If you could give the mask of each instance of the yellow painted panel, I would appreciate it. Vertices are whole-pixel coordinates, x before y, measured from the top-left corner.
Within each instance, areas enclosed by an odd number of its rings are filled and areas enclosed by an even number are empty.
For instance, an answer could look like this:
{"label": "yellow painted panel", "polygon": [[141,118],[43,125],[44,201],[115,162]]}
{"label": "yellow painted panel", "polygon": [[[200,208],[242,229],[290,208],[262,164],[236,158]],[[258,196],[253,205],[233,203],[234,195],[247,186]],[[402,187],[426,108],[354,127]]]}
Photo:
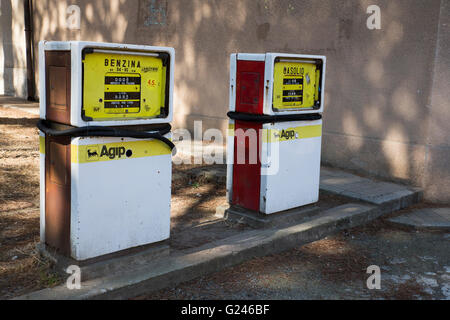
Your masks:
{"label": "yellow painted panel", "polygon": [[229,124],[228,127],[228,136],[234,136],[235,125],[233,124]]}
{"label": "yellow painted panel", "polygon": [[319,98],[320,91],[319,93],[320,76],[320,70],[316,70],[316,76],[315,74],[316,79],[315,82],[316,80],[315,84],[316,82],[315,89],[315,101],[318,101],[320,97]]}
{"label": "yellow painted panel", "polygon": [[45,137],[43,136],[39,136],[39,149],[41,154],[45,154]]}
{"label": "yellow painted panel", "polygon": [[71,144],[71,162],[73,163],[77,163],[78,161],[78,146],[73,144]]}
{"label": "yellow painted panel", "polygon": [[322,125],[314,125],[310,126],[302,126],[298,127],[288,128],[286,130],[266,129],[263,132],[263,142],[268,143],[293,140],[310,138],[319,137],[322,135]]}
{"label": "yellow painted panel", "polygon": [[164,65],[163,67],[162,70],[163,76],[162,74],[161,91],[161,108],[162,110],[165,106],[166,92],[166,75],[167,69]]}
{"label": "yellow painted panel", "polygon": [[111,53],[88,53],[83,61],[84,72],[83,89],[83,105],[84,117],[99,121],[103,120],[146,119],[154,118],[160,115],[165,102],[165,95],[166,69],[162,63],[162,59],[156,57],[131,55]]}
{"label": "yellow painted panel", "polygon": [[138,158],[162,155],[171,154],[171,150],[165,143],[158,140],[143,140],[137,141],[112,143],[88,145],[72,145],[72,163],[88,163],[108,161]]}
{"label": "yellow painted panel", "polygon": [[318,90],[319,83],[316,74],[316,65],[311,63],[291,62],[276,62],[274,68],[273,108],[275,110],[311,108],[315,105],[316,88]]}

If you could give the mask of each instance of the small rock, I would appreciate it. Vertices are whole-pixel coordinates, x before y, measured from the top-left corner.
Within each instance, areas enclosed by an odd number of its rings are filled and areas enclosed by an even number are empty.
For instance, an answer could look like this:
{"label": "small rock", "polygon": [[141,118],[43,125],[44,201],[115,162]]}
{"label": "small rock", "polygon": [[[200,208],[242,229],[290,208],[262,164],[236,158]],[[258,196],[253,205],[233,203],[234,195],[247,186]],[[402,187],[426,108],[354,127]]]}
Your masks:
{"label": "small rock", "polygon": [[419,256],[420,259],[425,262],[427,261],[431,261],[436,263],[435,258],[430,256]]}
{"label": "small rock", "polygon": [[395,275],[392,275],[388,277],[395,283],[398,284],[402,284],[411,279],[412,278],[408,275],[399,276]]}
{"label": "small rock", "polygon": [[390,261],[392,265],[393,264],[402,264],[406,262],[406,259],[400,258],[396,258],[398,257],[394,258]]}
{"label": "small rock", "polygon": [[428,287],[424,288],[424,291],[430,295],[433,295],[434,294],[434,290]]}
{"label": "small rock", "polygon": [[419,282],[429,287],[437,287],[439,286],[437,281],[436,280],[436,279],[425,277],[421,276],[423,277],[420,277]]}
{"label": "small rock", "polygon": [[441,275],[441,279],[445,281],[449,281],[450,283],[450,276],[446,274],[442,274],[444,275]]}
{"label": "small rock", "polygon": [[450,299],[450,285],[446,284],[444,284],[441,289],[442,293],[446,298],[446,299]]}
{"label": "small rock", "polygon": [[411,280],[411,276],[407,275],[405,275],[400,278],[403,280]]}
{"label": "small rock", "polygon": [[13,256],[11,260],[14,261],[19,257],[17,256]]}

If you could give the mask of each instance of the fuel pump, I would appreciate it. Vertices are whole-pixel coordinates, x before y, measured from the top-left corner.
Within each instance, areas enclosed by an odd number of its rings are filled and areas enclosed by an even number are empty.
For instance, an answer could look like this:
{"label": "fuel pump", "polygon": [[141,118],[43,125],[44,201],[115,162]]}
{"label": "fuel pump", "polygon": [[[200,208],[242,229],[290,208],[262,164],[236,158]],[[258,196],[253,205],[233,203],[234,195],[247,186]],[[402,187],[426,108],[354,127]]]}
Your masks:
{"label": "fuel pump", "polygon": [[39,45],[40,99],[40,119],[38,126],[40,133],[40,216],[41,242],[67,256],[80,261],[135,247],[162,241],[170,237],[171,159],[174,148],[171,137],[173,82],[175,52],[173,48],[120,44],[74,41],[41,41]]}
{"label": "fuel pump", "polygon": [[322,118],[324,95],[326,57],[322,56],[278,53],[254,54],[239,54],[231,54],[230,69],[229,130],[227,148],[227,196],[230,204],[258,213],[271,214],[318,202],[319,190],[322,125]]}

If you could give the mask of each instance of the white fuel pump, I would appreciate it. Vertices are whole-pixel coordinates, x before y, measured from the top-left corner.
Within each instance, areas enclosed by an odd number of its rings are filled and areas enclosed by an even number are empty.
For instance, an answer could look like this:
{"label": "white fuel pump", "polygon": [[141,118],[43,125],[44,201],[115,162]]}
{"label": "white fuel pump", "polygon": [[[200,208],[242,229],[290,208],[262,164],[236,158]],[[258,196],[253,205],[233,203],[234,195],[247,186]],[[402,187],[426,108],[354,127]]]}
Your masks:
{"label": "white fuel pump", "polygon": [[41,174],[41,242],[65,255],[80,261],[131,248],[169,239],[170,231],[171,157],[174,146],[170,139],[170,124],[173,114],[174,48],[105,43],[72,41],[62,42],[43,41],[39,43],[40,75],[40,134]]}

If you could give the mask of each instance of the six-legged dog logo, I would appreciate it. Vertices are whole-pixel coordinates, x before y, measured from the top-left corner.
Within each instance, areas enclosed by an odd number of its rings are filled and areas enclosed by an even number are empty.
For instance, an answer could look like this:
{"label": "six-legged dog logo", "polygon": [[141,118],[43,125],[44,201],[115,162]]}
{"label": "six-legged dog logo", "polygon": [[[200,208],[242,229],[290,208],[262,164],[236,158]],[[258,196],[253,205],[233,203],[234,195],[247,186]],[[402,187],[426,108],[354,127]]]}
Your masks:
{"label": "six-legged dog logo", "polygon": [[99,156],[99,152],[98,147],[89,147],[87,150],[87,160],[89,161],[93,161],[98,160]]}

